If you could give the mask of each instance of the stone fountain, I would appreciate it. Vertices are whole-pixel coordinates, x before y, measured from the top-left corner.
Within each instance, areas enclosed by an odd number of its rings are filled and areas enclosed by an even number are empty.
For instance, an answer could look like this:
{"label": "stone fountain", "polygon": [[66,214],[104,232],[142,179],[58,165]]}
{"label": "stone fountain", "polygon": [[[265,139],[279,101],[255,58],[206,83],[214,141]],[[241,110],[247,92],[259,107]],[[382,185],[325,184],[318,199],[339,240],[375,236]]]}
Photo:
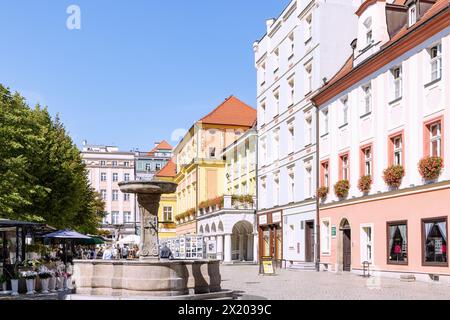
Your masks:
{"label": "stone fountain", "polygon": [[140,255],[140,260],[74,260],[74,277],[76,292],[71,299],[84,296],[100,296],[114,298],[162,298],[167,297],[177,299],[192,299],[230,296],[230,292],[221,290],[221,279],[218,260],[159,260],[158,224],[158,212],[161,195],[175,192],[177,185],[171,182],[159,181],[134,181],[118,183],[122,192],[136,194],[140,209],[141,232]]}

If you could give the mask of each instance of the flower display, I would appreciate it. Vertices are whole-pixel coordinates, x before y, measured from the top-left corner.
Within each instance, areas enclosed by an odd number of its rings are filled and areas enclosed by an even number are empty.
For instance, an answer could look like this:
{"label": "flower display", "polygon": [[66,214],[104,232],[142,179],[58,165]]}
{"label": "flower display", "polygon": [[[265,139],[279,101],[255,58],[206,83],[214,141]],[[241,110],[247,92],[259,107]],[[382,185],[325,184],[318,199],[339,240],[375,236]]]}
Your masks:
{"label": "flower display", "polygon": [[358,184],[358,187],[361,192],[365,193],[369,193],[371,189],[371,186],[373,181],[370,175],[368,175],[360,177]]}
{"label": "flower display", "polygon": [[397,188],[401,186],[402,180],[405,175],[405,171],[402,165],[393,165],[384,170],[383,177],[384,180],[387,185],[393,188]]}
{"label": "flower display", "polygon": [[33,271],[22,271],[20,274],[21,278],[28,280],[32,280],[37,278],[38,274],[37,272]]}
{"label": "flower display", "polygon": [[340,180],[335,184],[334,189],[336,196],[342,199],[343,198],[347,197],[350,187],[349,181],[347,180]]}
{"label": "flower display", "polygon": [[329,191],[328,187],[321,187],[317,190],[317,194],[318,198],[319,198],[323,201],[325,200],[329,192]]}
{"label": "flower display", "polygon": [[428,180],[432,180],[437,179],[440,175],[442,170],[443,164],[442,158],[438,157],[425,157],[419,161],[418,168],[420,173],[424,179]]}

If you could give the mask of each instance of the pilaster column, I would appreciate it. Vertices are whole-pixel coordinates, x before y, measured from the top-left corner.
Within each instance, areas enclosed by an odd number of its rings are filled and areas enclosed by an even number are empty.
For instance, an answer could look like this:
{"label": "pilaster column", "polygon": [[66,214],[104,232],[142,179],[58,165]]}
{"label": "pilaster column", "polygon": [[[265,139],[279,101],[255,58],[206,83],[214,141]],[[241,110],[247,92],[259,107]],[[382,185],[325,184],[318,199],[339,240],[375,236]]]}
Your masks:
{"label": "pilaster column", "polygon": [[221,235],[219,235],[215,238],[217,238],[217,259],[222,261],[224,258],[224,253],[223,240],[223,236]]}
{"label": "pilaster column", "polygon": [[253,261],[257,262],[259,259],[258,249],[259,241],[259,237],[257,232],[253,234]]}
{"label": "pilaster column", "polygon": [[232,247],[231,238],[231,234],[225,234],[224,237],[224,258],[224,262],[231,262],[232,254],[231,255]]}

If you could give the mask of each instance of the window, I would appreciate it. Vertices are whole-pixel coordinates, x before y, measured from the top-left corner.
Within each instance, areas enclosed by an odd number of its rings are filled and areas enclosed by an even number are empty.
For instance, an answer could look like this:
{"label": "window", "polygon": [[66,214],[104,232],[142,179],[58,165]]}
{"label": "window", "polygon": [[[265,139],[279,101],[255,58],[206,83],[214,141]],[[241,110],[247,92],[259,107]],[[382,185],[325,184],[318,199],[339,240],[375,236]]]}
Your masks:
{"label": "window", "polygon": [[331,243],[331,239],[330,232],[331,234],[330,221],[328,220],[323,220],[321,223],[321,232],[320,230],[321,238],[321,252],[324,254],[330,254]]}
{"label": "window", "polygon": [[151,164],[150,163],[146,163],[145,166],[145,171],[147,172],[151,172]]}
{"label": "window", "polygon": [[311,93],[313,85],[312,82],[312,64],[308,64],[310,65],[305,66],[305,71],[306,75],[305,80],[305,94]]}
{"label": "window", "polygon": [[329,165],[328,161],[322,163],[322,174],[321,181],[322,187],[326,187],[329,188]]}
{"label": "window", "polygon": [[292,167],[290,170],[291,171],[289,174],[289,182],[288,189],[289,187],[288,193],[289,203],[290,203],[294,202],[295,196],[295,175]]}
{"label": "window", "polygon": [[274,206],[280,205],[279,204],[279,183],[280,183],[278,174],[275,174],[274,177],[273,194],[273,198]]}
{"label": "window", "polygon": [[441,78],[442,71],[441,44],[438,44],[429,49],[430,63],[431,79],[429,80],[433,81],[437,80]]}
{"label": "window", "polygon": [[106,161],[102,160],[101,162],[100,160],[100,166],[105,167],[106,165]]}
{"label": "window", "polygon": [[113,190],[112,193],[112,201],[118,201],[118,190]]}
{"label": "window", "polygon": [[280,98],[278,89],[273,92],[274,102],[274,117],[278,115],[279,115],[279,98]]}
{"label": "window", "polygon": [[118,162],[116,161],[112,161],[112,165],[113,167],[117,167],[118,166]]}
{"label": "window", "polygon": [[279,50],[278,48],[274,50],[274,75],[277,75],[279,70]]}
{"label": "window", "polygon": [[291,250],[295,249],[295,225],[289,225],[288,240],[288,246]]}
{"label": "window", "polygon": [[267,207],[267,189],[266,178],[264,177],[265,178],[261,178],[261,207],[263,208]]}
{"label": "window", "polygon": [[403,158],[403,148],[402,135],[393,138],[393,148],[394,146],[393,153],[393,164],[396,165],[402,165]]}
{"label": "window", "polygon": [[294,125],[293,121],[290,121],[288,124],[288,154],[290,154],[294,152],[295,140],[294,141],[295,137]]}
{"label": "window", "polygon": [[266,118],[266,105],[265,101],[263,102],[261,102],[261,118],[262,116],[261,123],[264,124],[265,124]]}
{"label": "window", "polygon": [[166,221],[172,221],[172,210],[173,210],[171,206],[164,206],[163,209],[163,220]]}
{"label": "window", "polygon": [[441,142],[441,122],[437,122],[430,125],[429,124],[430,149],[430,156],[435,157],[440,157],[442,156],[441,147],[442,143]]}
{"label": "window", "polygon": [[131,194],[127,193],[122,194],[124,195],[124,201],[126,202],[130,201],[130,195]]}
{"label": "window", "polygon": [[437,218],[433,219],[422,219],[423,249],[423,261],[425,265],[447,265],[447,222],[447,218]]}
{"label": "window", "polygon": [[310,166],[305,168],[305,198],[311,198],[313,195],[312,176],[312,169]]}
{"label": "window", "polygon": [[387,222],[388,242],[388,249],[387,251],[388,255],[387,259],[389,264],[408,264],[408,257],[407,253],[408,249],[407,232],[407,224],[406,220],[401,222]]}
{"label": "window", "polygon": [[411,6],[410,6],[408,10],[408,18],[409,16],[408,23],[409,21],[408,25],[411,26],[416,23],[417,19],[416,9],[416,5],[415,4]]}
{"label": "window", "polygon": [[273,131],[273,159],[274,161],[279,159],[280,156],[279,151],[280,150],[279,145],[280,141],[279,132],[279,128],[278,128]]}
{"label": "window", "polygon": [[130,166],[130,162],[127,162],[127,161],[123,163],[124,167],[129,167]]}
{"label": "window", "polygon": [[101,196],[101,199],[105,201],[107,200],[107,191],[104,189],[103,188],[100,192]]}
{"label": "window", "polygon": [[289,99],[288,106],[290,106],[294,105],[295,99],[295,83],[293,75],[288,81],[289,90],[290,96],[289,94]]}
{"label": "window", "polygon": [[360,241],[361,249],[361,262],[363,262],[367,261],[372,264],[373,255],[372,234],[372,226],[362,226],[360,236],[361,234],[361,243]]}
{"label": "window", "polygon": [[364,86],[363,89],[364,98],[363,105],[364,106],[363,115],[370,113],[372,109],[372,95],[371,84]]}
{"label": "window", "polygon": [[130,174],[129,173],[125,173],[124,176],[124,181],[126,182],[130,181]]}
{"label": "window", "polygon": [[369,176],[373,175],[372,174],[372,149],[371,147],[367,147],[362,149],[363,160],[364,168],[362,175]]}
{"label": "window", "polygon": [[341,100],[342,104],[342,126],[348,124],[348,112],[349,108],[348,103],[348,98],[346,97]]}
{"label": "window", "polygon": [[305,33],[305,43],[310,41],[312,37],[312,14],[310,14],[310,15],[306,17],[305,22],[306,22]]}
{"label": "window", "polygon": [[119,213],[118,211],[115,211],[111,212],[111,221],[112,225],[118,225],[119,223]]}
{"label": "window", "polygon": [[261,77],[260,86],[264,86],[265,85],[266,73],[266,66],[265,61],[263,64],[262,62],[260,69],[261,73]]}
{"label": "window", "polygon": [[344,154],[346,155],[342,155],[340,159],[341,165],[341,180],[349,180],[350,172],[349,162],[349,158],[348,154]]}
{"label": "window", "polygon": [[160,163],[156,163],[155,168],[156,172],[157,171],[161,170],[161,164]]}
{"label": "window", "polygon": [[313,136],[312,131],[312,117],[309,117],[305,119],[305,145],[309,145],[312,144],[312,140]]}
{"label": "window", "polygon": [[391,70],[393,82],[393,87],[392,85],[393,93],[393,101],[402,97],[402,68],[400,67],[396,67]]}
{"label": "window", "polygon": [[216,156],[216,148],[214,147],[210,147],[209,150],[209,157],[211,158],[215,158]]}
{"label": "window", "polygon": [[117,182],[118,180],[118,173],[113,173],[113,182]]}
{"label": "window", "polygon": [[124,211],[123,213],[123,217],[124,223],[130,223],[132,222],[131,217],[131,212],[127,211]]}
{"label": "window", "polygon": [[322,131],[323,129],[322,135],[325,135],[329,133],[329,113],[328,109],[324,109],[323,111],[322,109]]}
{"label": "window", "polygon": [[366,44],[367,46],[371,45],[373,41],[372,24],[372,18],[370,17],[365,20],[364,25],[366,29]]}
{"label": "window", "polygon": [[290,55],[289,59],[293,59],[292,58],[294,54],[295,44],[295,39],[294,32],[293,32],[288,36],[289,42]]}
{"label": "window", "polygon": [[101,173],[101,181],[107,181],[107,178],[106,173]]}
{"label": "window", "polygon": [[262,161],[263,163],[261,164],[266,165],[267,163],[267,149],[266,138],[262,138],[261,141],[261,145]]}

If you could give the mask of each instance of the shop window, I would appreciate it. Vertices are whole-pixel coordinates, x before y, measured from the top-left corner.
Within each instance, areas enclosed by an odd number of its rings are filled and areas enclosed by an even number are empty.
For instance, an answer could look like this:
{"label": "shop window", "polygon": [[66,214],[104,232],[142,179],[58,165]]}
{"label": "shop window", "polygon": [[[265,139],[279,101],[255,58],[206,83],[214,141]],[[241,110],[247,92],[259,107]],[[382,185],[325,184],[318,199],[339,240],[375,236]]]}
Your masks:
{"label": "shop window", "polygon": [[388,228],[388,255],[387,259],[390,264],[408,264],[408,256],[407,251],[408,251],[407,228],[407,221],[403,222],[390,222],[387,224]]}
{"label": "shop window", "polygon": [[270,249],[270,230],[264,230],[263,233],[263,256],[267,257],[271,256]]}
{"label": "shop window", "polygon": [[422,220],[423,246],[423,265],[448,265],[447,256],[447,218],[437,218],[435,219],[430,219]]}

